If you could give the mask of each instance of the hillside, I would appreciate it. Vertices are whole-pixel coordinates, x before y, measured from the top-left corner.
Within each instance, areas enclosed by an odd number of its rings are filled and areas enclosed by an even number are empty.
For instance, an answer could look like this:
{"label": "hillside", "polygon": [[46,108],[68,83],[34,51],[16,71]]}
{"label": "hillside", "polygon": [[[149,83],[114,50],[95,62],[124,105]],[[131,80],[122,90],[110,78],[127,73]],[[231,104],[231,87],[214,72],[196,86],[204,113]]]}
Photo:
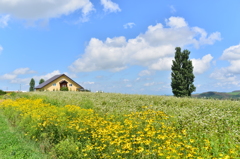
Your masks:
{"label": "hillside", "polygon": [[240,99],[240,91],[238,90],[239,91],[227,92],[219,92],[211,91],[198,94],[193,94],[192,97],[201,98],[206,98],[221,99]]}

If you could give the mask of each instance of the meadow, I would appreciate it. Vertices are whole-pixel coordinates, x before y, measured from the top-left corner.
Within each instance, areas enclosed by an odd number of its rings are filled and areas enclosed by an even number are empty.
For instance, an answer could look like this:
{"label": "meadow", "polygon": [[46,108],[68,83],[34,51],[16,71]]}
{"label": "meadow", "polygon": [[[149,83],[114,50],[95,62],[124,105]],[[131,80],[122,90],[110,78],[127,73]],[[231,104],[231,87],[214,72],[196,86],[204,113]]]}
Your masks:
{"label": "meadow", "polygon": [[124,94],[104,93],[74,92],[32,92],[30,93],[16,93],[5,95],[4,100],[0,104],[0,111],[17,130],[24,133],[26,140],[30,140],[39,144],[39,149],[50,157],[48,158],[155,158],[220,158],[224,159],[231,158],[240,158],[240,101],[205,99],[181,98],[161,96],[133,95]]}

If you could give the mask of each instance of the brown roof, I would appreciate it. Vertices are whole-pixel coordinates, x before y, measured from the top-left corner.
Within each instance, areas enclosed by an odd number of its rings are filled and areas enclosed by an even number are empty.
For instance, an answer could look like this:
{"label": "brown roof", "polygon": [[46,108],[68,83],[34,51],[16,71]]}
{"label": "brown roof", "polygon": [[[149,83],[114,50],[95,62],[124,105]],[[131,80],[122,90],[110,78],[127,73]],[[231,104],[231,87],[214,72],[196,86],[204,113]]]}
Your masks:
{"label": "brown roof", "polygon": [[34,88],[36,89],[40,89],[47,85],[48,84],[61,77],[61,76],[65,76],[64,75],[70,79],[74,82],[80,87],[83,88],[83,87],[73,80],[66,75],[64,74],[59,74],[61,75],[56,75],[49,79],[39,85]]}

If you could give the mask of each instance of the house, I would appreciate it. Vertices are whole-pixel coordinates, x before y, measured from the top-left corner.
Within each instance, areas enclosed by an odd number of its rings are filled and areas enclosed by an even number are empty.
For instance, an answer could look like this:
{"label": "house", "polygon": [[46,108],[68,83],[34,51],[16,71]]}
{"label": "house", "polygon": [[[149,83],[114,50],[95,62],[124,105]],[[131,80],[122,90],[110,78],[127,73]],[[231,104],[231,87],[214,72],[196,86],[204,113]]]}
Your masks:
{"label": "house", "polygon": [[42,83],[36,87],[35,88],[36,91],[59,91],[63,88],[68,88],[69,91],[77,91],[84,90],[84,88],[80,85],[74,81],[66,75],[64,74],[59,74],[61,75],[56,75]]}

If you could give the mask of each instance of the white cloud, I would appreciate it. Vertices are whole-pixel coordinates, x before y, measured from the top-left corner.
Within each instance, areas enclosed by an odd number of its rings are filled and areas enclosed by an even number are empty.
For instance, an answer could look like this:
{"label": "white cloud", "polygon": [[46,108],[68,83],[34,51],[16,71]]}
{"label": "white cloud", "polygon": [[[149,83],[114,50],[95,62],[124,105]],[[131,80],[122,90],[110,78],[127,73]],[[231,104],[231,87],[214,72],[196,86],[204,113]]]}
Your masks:
{"label": "white cloud", "polygon": [[226,82],[232,81],[231,82],[236,80],[236,75],[232,74],[234,73],[227,72],[229,71],[225,68],[220,68],[222,69],[217,69],[212,73],[210,75],[211,79],[212,78]]}
{"label": "white cloud", "polygon": [[172,28],[176,28],[187,27],[188,25],[185,20],[186,19],[184,19],[180,17],[170,17],[170,18],[165,20],[168,27],[169,26]]}
{"label": "white cloud", "polygon": [[126,29],[131,28],[136,24],[132,22],[130,22],[125,24],[122,26]]}
{"label": "white cloud", "polygon": [[240,60],[240,44],[238,45],[232,46],[224,50],[222,55],[221,58],[223,60],[233,61],[236,60]]}
{"label": "white cloud", "polygon": [[[240,74],[240,69],[239,65],[240,61],[240,44],[238,45],[232,46],[224,50],[222,56],[220,58],[221,60],[225,60],[229,62],[231,64],[227,67],[223,67],[220,72],[223,73],[227,73]],[[219,71],[218,72],[219,74]]]}
{"label": "white cloud", "polygon": [[83,82],[84,85],[92,85],[96,83],[94,82],[86,81],[88,82]]}
{"label": "white cloud", "polygon": [[[120,37],[108,38],[104,41],[100,40],[96,38],[92,38],[86,48],[84,53],[81,58],[77,59],[70,67],[69,65],[70,70],[76,72],[87,72],[101,70],[108,70],[116,72],[125,69],[131,65],[137,65],[147,67],[151,70],[170,70],[176,46],[183,47],[187,45],[192,45],[198,47],[201,45],[212,44],[217,40],[221,40],[220,33],[216,32],[209,35],[203,29],[194,27],[189,27],[187,23],[184,18],[178,17],[170,17],[166,22],[169,27],[165,27],[159,23],[154,26],[150,25],[145,33],[138,35],[136,38],[127,40],[125,37],[121,36]],[[208,60],[209,55],[202,60]]]}
{"label": "white cloud", "polygon": [[211,78],[218,80],[220,82],[215,82],[214,85],[216,87],[228,88],[235,89],[236,85],[238,88],[240,85],[240,79],[236,74],[229,72],[227,68],[220,68],[222,69],[217,69],[210,75],[210,79]]}
{"label": "white cloud", "polygon": [[110,0],[101,0],[101,3],[104,7],[104,11],[115,12],[120,12],[121,10],[118,5],[118,4],[115,3]]}
{"label": "white cloud", "polygon": [[148,70],[144,70],[140,72],[139,75],[140,76],[148,76],[152,74],[152,71]]}
{"label": "white cloud", "polygon": [[26,74],[30,74],[35,73],[37,72],[29,69],[31,68],[20,68],[15,70],[14,69],[13,74],[18,75],[19,75],[22,74],[20,75]]}
{"label": "white cloud", "polygon": [[177,11],[173,5],[171,5],[170,8],[172,14],[176,12]]}
{"label": "white cloud", "polygon": [[173,57],[163,57],[165,58],[160,58],[157,62],[150,65],[149,68],[153,70],[170,70],[171,68]]}
{"label": "white cloud", "polygon": [[218,83],[218,86],[231,86],[235,85],[236,86],[240,86],[240,77],[239,79],[240,69],[239,65],[240,61],[240,44],[238,45],[232,46],[224,50],[221,57],[220,58],[221,60],[225,60],[228,61],[230,65],[226,67],[223,67],[219,69],[217,69],[209,76],[222,82]]}
{"label": "white cloud", "polygon": [[127,85],[125,86],[129,88],[133,86],[131,84],[127,84],[129,85]]}
{"label": "white cloud", "polygon": [[8,14],[6,15],[4,15],[0,16],[0,27],[3,28],[7,26],[8,26],[8,22],[10,19],[10,15]]}
{"label": "white cloud", "polygon": [[32,77],[36,80],[38,80],[42,79],[47,80],[56,75],[57,75],[61,74],[59,70],[56,70],[52,72],[45,75],[37,76]]}
{"label": "white cloud", "polygon": [[203,58],[202,56],[202,59],[191,59],[192,61],[192,63],[194,67],[194,73],[197,74],[201,74],[203,73],[210,68],[210,65],[211,61],[213,58],[209,53],[207,56],[206,54]]}
{"label": "white cloud", "polygon": [[12,80],[16,78],[18,76],[15,74],[5,74],[1,76],[0,75],[0,79],[5,80]]}
{"label": "white cloud", "polygon": [[9,14],[14,17],[20,18],[21,19],[34,20],[43,19],[47,19],[61,16],[62,15],[67,15],[77,10],[81,9],[82,11],[82,15],[85,16],[94,9],[92,3],[88,0],[37,0],[0,0],[0,14]]}
{"label": "white cloud", "polygon": [[3,49],[3,48],[0,44],[0,55],[1,53]]}
{"label": "white cloud", "polygon": [[150,82],[152,83],[145,83],[144,86],[148,86],[146,87],[151,86],[157,84],[154,82]]}
{"label": "white cloud", "polygon": [[17,83],[14,81],[17,81],[19,75],[32,74],[37,72],[32,70],[31,70],[28,68],[19,68],[10,73],[5,74],[1,76],[0,77],[1,80],[10,80],[12,84],[13,83]]}
{"label": "white cloud", "polygon": [[215,41],[220,41],[221,39],[221,34],[219,32],[215,32],[208,36],[207,37],[207,33],[204,29],[197,27],[193,27],[192,29],[196,34],[197,35],[199,36],[198,43],[196,40],[195,45],[197,48],[201,45],[211,45],[215,43]]}

